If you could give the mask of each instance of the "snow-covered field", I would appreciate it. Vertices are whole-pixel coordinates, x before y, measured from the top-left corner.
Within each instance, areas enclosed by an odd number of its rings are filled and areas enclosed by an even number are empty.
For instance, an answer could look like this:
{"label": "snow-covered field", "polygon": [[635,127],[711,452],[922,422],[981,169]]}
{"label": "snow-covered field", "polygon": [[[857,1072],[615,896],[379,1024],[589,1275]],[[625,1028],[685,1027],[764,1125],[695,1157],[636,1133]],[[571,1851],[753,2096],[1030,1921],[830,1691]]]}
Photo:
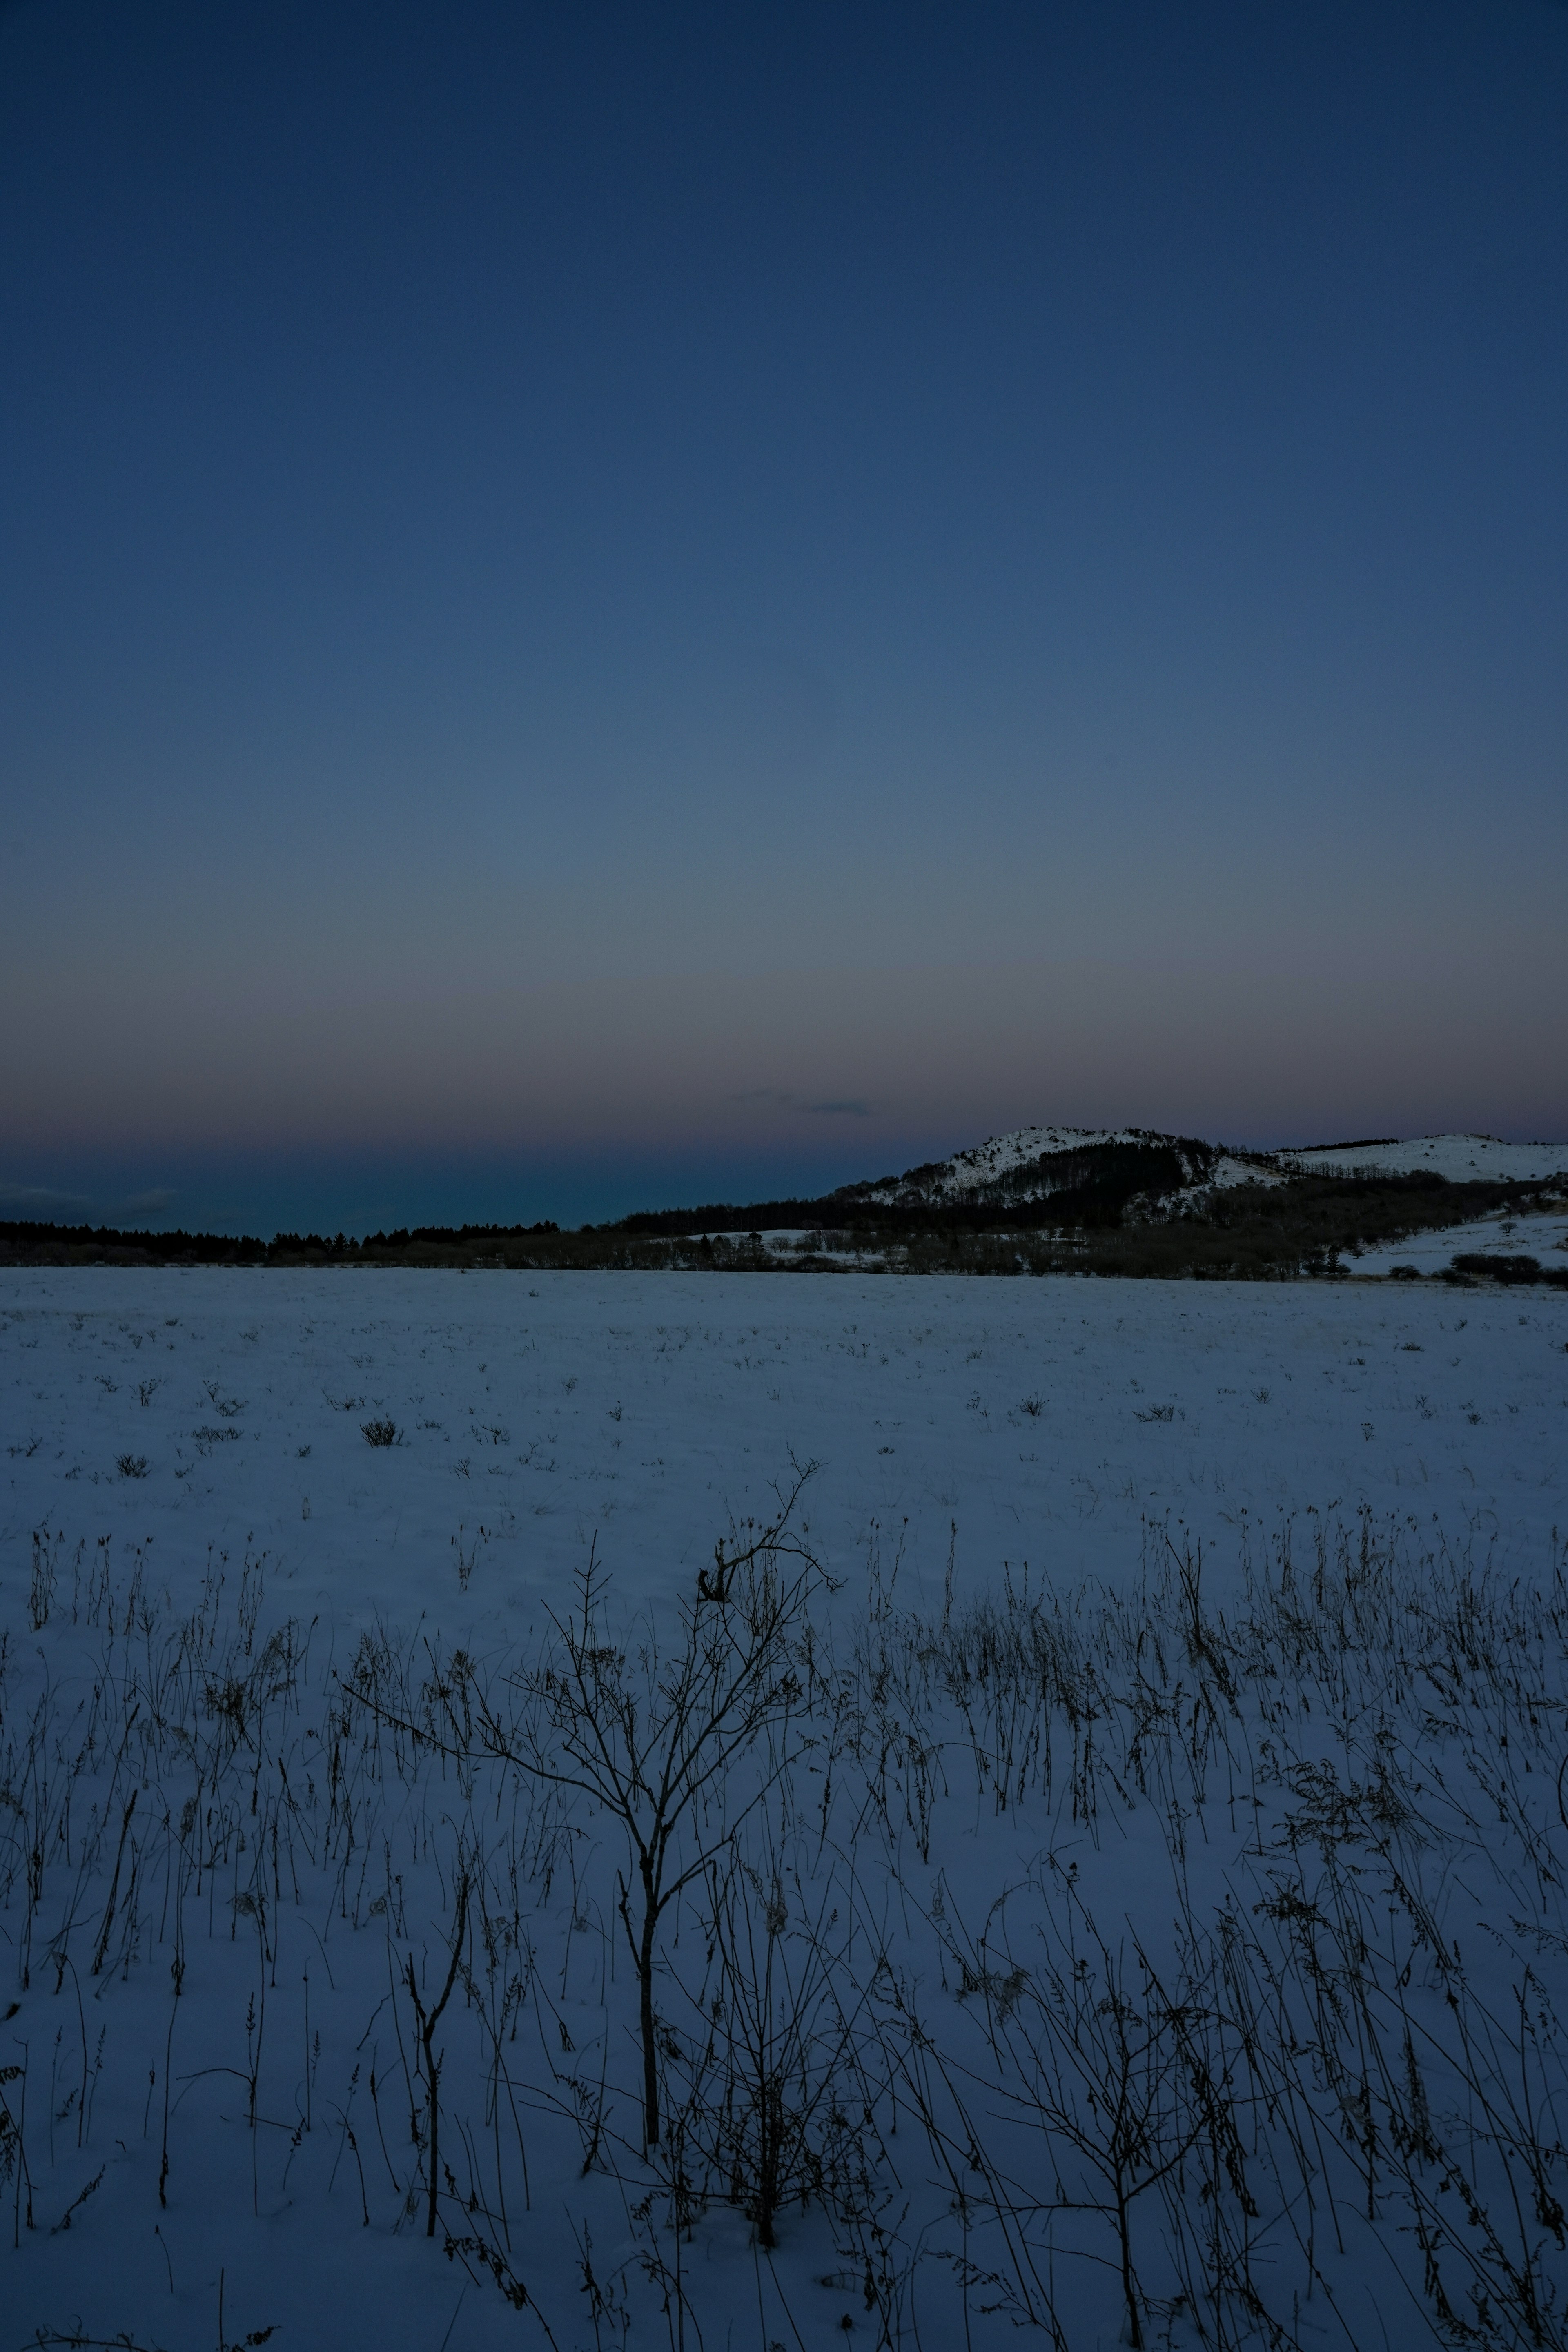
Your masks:
{"label": "snow-covered field", "polygon": [[1549,1142],[1518,1143],[1481,1135],[1452,1134],[1392,1141],[1288,1150],[1275,1155],[1281,1166],[1320,1175],[1347,1175],[1363,1171],[1387,1174],[1429,1171],[1454,1182],[1496,1180],[1524,1182],[1568,1173],[1568,1144]]}
{"label": "snow-covered field", "polygon": [[[32,1528],[153,1543],[160,1583],[188,1607],[212,1545],[265,1549],[278,1605],[357,1623],[366,1612],[433,1616],[448,1631],[527,1621],[563,1591],[593,1534],[619,1573],[661,1599],[679,1588],[731,1519],[762,1509],[791,1455],[820,1462],[811,1516],[833,1562],[853,1559],[870,1523],[903,1527],[909,1598],[939,1591],[955,1519],[959,1576],[982,1587],[1022,1559],[1059,1584],[1135,1574],[1144,1519],[1172,1514],[1211,1545],[1223,1577],[1241,1516],[1362,1504],[1482,1530],[1522,1565],[1568,1517],[1568,1301],[1544,1293],[1500,1297],[1287,1286],[681,1276],[102,1271],[0,1274],[5,1435],[4,1592],[13,1606]],[[482,1564],[458,1611],[452,1540],[483,1527]],[[382,1414],[399,1426],[395,1449],[368,1448],[360,1424]],[[120,1455],[146,1459],[145,1477],[119,1475]]]}
{"label": "snow-covered field", "polygon": [[[43,2329],[193,2349],[227,2340],[276,2325],[278,2345],[636,2344],[1014,2343],[1018,2321],[1078,2352],[1129,2329],[1118,2215],[1149,2342],[1441,2342],[1443,2294],[1486,2344],[1562,2343],[1563,2047],[1568,1842],[1554,1794],[1568,1722],[1563,1544],[1568,1440],[1568,1298],[1381,1286],[595,1275],[90,1272],[0,1275],[0,2305],[18,2345]],[[638,1642],[674,1643],[716,1544],[773,1515],[795,1465],[817,1464],[790,1523],[828,1574],[788,1697],[681,1822],[671,1853],[717,1855],[657,1923],[655,1994],[666,2127],[643,2149],[635,1958],[616,1910],[628,1845],[609,1808],[551,1791],[572,1734],[555,1685],[511,1684],[593,1554],[613,1585],[589,1675],[638,1680]],[[1097,2145],[1117,2080],[1131,2137]],[[433,2108],[441,2132],[433,2237],[426,2180]],[[511,1754],[486,1752],[486,1692]],[[765,2031],[746,2004],[771,1969]]]}
{"label": "snow-covered field", "polygon": [[1423,1275],[1441,1274],[1461,1253],[1500,1257],[1524,1255],[1535,1257],[1545,1269],[1568,1264],[1568,1216],[1554,1213],[1527,1213],[1501,1212],[1453,1227],[1441,1228],[1373,1246],[1346,1257],[1346,1270],[1360,1276],[1384,1276],[1396,1266],[1413,1266]]}

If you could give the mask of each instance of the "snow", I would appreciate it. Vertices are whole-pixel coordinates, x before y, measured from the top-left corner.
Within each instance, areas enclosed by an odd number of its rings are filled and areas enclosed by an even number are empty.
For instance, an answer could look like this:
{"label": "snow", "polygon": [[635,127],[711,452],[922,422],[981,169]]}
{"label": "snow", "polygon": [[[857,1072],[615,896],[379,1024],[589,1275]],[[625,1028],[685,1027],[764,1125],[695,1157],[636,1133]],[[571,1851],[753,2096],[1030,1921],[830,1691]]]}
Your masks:
{"label": "snow", "polygon": [[1195,1191],[1230,1189],[1246,1184],[1274,1185],[1285,1180],[1267,1167],[1223,1152],[1216,1160],[1204,1186],[1192,1188]]}
{"label": "snow", "polygon": [[1327,1174],[1434,1172],[1454,1182],[1488,1180],[1527,1181],[1568,1175],[1568,1143],[1508,1143],[1488,1136],[1456,1134],[1345,1147],[1323,1147],[1281,1151],[1276,1155],[1279,1165],[1307,1173]]}
{"label": "snow", "polygon": [[1222,1152],[1215,1160],[1206,1177],[1150,1204],[1150,1213],[1162,1219],[1173,1213],[1205,1215],[1212,1193],[1247,1185],[1276,1187],[1289,1181],[1285,1175],[1268,1166]]}
{"label": "snow", "polygon": [[1437,1275],[1449,1267],[1457,1255],[1475,1253],[1501,1256],[1525,1255],[1536,1257],[1545,1268],[1564,1262],[1561,1254],[1568,1251],[1568,1216],[1548,1213],[1498,1213],[1479,1219],[1370,1247],[1345,1259],[1347,1270],[1354,1274],[1386,1276],[1394,1266],[1413,1266],[1424,1276]]}
{"label": "snow", "polygon": [[[1044,1155],[1117,1143],[1150,1141],[1150,1137],[1134,1129],[1096,1130],[1058,1126],[1031,1126],[987,1139],[984,1144],[963,1150],[939,1165],[942,1172],[931,1184],[932,1198],[958,1198],[1037,1160]],[[896,1181],[874,1189],[890,1196],[899,1189]]]}
{"label": "snow", "polygon": [[[679,2238],[626,2125],[631,2041],[613,1824],[585,1811],[563,1832],[514,1770],[450,1766],[343,1711],[342,1681],[383,1633],[411,1645],[416,1682],[458,1645],[488,1673],[527,1653],[593,1550],[641,1623],[663,1625],[725,1531],[768,1513],[795,1461],[820,1465],[800,1505],[837,1592],[823,1606],[842,1670],[883,1643],[899,1720],[842,1743],[808,1787],[823,1835],[792,1846],[791,1917],[828,1896],[885,2069],[911,2063],[884,1990],[896,1978],[954,2066],[985,2071],[990,1977],[1057,1949],[1090,1891],[1101,1926],[1178,1966],[1176,1821],[1194,1824],[1181,1900],[1259,1918],[1264,1824],[1335,1769],[1363,1791],[1382,1769],[1350,1714],[1289,1714],[1314,1668],[1258,1706],[1168,1816],[1129,1779],[1079,1813],[1080,1765],[998,1811],[953,1721],[936,1766],[915,1752],[900,1612],[940,1617],[1026,1591],[1061,1601],[1060,1639],[1098,1654],[1100,1594],[1140,1622],[1173,1556],[1203,1546],[1205,1607],[1237,1617],[1269,1545],[1373,1527],[1410,1550],[1412,1609],[1446,1570],[1551,1588],[1568,1464],[1568,1297],[1348,1285],[926,1280],[825,1276],[51,1270],[1,1272],[0,1778],[18,1824],[47,1819],[36,1920],[26,1895],[23,1833],[0,1804],[0,2009],[9,2112],[21,2112],[37,2228],[26,2230],[20,2168],[0,2196],[0,2301],[18,2343],[49,2326],[195,2350],[214,2343],[221,2280],[228,2342],[276,2325],[275,2344],[606,2345],[673,2342],[771,2346],[840,2341],[1016,2343],[1012,2315],[950,2259],[963,2224],[977,2279],[1003,2261],[984,2202],[959,2207],[902,2092],[868,2091],[885,2138],[857,2220],[792,2208],[764,2256],[737,2210],[716,2203]],[[1435,1847],[1429,1892],[1501,2013],[1524,1919],[1543,1998],[1566,1999],[1559,1897],[1522,1857],[1562,1841],[1552,1793],[1568,1704],[1561,1643],[1525,1663],[1542,1732],[1510,1720],[1522,1780],[1498,1788],[1511,1829]],[[1375,2236],[1352,2179],[1318,2256],[1347,2320],[1313,2303],[1330,2338],[1431,2342],[1407,2222]],[[487,1906],[444,2026],[443,2140],[458,2182],[432,2242],[415,2198],[412,1964],[427,2009],[447,1972],[459,1849]],[[1068,2341],[1110,2347],[1121,2326],[1114,2273],[1085,2208],[1059,2225]],[[705,1951],[696,1892],[665,1939],[658,1999],[689,2049]],[[183,1730],[160,1660],[192,1612],[207,1630]],[[298,1697],[247,1701],[272,1633],[299,1626]],[[1237,1756],[1298,1756],[1237,1834]],[[1188,1697],[1153,1715],[1195,1744],[1204,1663],[1163,1634]],[[1012,2075],[975,2093],[988,2147],[1013,2147]],[[1449,2011],[1419,1949],[1409,1999],[1436,2050]],[[499,2246],[536,2302],[514,2310],[473,2244]],[[1009,1884],[1007,1969],[973,1941]],[[1420,1702],[1479,1725],[1479,1685]],[[1380,1673],[1399,1643],[1358,1634],[1354,1672]],[[46,1623],[34,1625],[39,1558],[56,1580]],[[1414,1832],[1400,1884],[1426,1884]],[[1051,2168],[1025,2134],[1023,2173]]]}
{"label": "snow", "polygon": [[[1293,1173],[1342,1176],[1432,1171],[1454,1181],[1496,1179],[1539,1181],[1561,1175],[1568,1181],[1568,1144],[1513,1144],[1485,1136],[1450,1135],[1398,1141],[1292,1150],[1246,1157],[1221,1148],[1207,1176],[1162,1202],[1162,1211],[1201,1211],[1208,1193],[1246,1184],[1278,1184]],[[1166,1140],[1144,1129],[1110,1130],[1045,1125],[1015,1129],[935,1164],[918,1188],[922,1196],[936,1201],[962,1198],[1049,1155],[1114,1144],[1150,1144]],[[869,1198],[893,1200],[910,1192],[902,1179],[890,1179],[868,1188]],[[771,1246],[781,1249],[799,1236],[769,1235]]]}
{"label": "snow", "polygon": [[[1354,1496],[1384,1509],[1485,1507],[1523,1556],[1566,1514],[1556,1461],[1568,1301],[1347,1295],[1327,1286],[1142,1284],[1050,1278],[995,1282],[822,1276],[84,1270],[0,1272],[7,1443],[5,1541],[13,1592],[16,1549],[40,1524],[156,1543],[161,1576],[187,1606],[212,1543],[266,1548],[289,1606],[413,1615],[441,1593],[458,1524],[486,1526],[492,1605],[526,1614],[563,1590],[593,1531],[614,1549],[625,1528],[659,1592],[705,1559],[727,1517],[760,1508],[789,1453],[822,1462],[812,1515],[832,1558],[852,1557],[870,1519],[910,1526],[908,1574],[930,1598],[957,1517],[962,1569],[984,1580],[1021,1558],[1063,1582],[1132,1570],[1145,1513],[1171,1508],[1222,1549],[1237,1515]],[[390,1413],[407,1441],[386,1454],[366,1448],[359,1425]],[[144,1480],[116,1475],[121,1453],[147,1456]],[[1138,1419],[1152,1401],[1174,1408],[1167,1429]]]}

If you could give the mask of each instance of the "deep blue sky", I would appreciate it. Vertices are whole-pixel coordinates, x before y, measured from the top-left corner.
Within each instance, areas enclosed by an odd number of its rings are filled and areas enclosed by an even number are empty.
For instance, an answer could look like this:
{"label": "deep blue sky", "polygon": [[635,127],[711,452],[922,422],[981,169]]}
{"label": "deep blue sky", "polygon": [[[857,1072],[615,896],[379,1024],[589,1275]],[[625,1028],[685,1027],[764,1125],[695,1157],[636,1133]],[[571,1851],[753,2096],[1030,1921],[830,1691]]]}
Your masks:
{"label": "deep blue sky", "polygon": [[420,1217],[599,1217],[649,1202],[872,1174],[1026,1120],[1130,1121],[1263,1142],[1450,1127],[1568,1134],[1568,9],[1552,0],[1034,5],[226,5],[35,0],[0,12],[0,1213],[350,1227]]}

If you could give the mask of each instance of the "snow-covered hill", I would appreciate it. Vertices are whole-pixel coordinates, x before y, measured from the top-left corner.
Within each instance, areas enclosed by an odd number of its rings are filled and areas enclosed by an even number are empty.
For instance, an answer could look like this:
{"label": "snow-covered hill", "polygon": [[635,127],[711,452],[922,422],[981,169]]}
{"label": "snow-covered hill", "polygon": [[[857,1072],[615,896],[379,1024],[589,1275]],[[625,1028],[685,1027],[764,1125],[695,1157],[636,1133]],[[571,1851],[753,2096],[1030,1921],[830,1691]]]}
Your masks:
{"label": "snow-covered hill", "polygon": [[1223,1146],[1196,1138],[1137,1129],[1095,1129],[1052,1124],[1024,1127],[894,1176],[845,1187],[834,1199],[852,1215],[885,1209],[905,1218],[940,1212],[1005,1219],[1016,1211],[1026,1223],[1039,1223],[1041,1203],[1059,1201],[1068,1224],[1115,1203],[1119,1221],[1132,1224],[1208,1215],[1216,1193],[1240,1186],[1278,1187],[1304,1175],[1344,1179],[1365,1173],[1391,1176],[1428,1171],[1456,1184],[1489,1180],[1540,1181],[1568,1173],[1568,1144],[1516,1144],[1478,1135],[1431,1136],[1402,1140],[1384,1139],[1266,1152]]}
{"label": "snow-covered hill", "polygon": [[1205,1142],[1153,1131],[1127,1129],[1110,1130],[1050,1125],[1027,1127],[986,1139],[984,1143],[864,1187],[847,1188],[866,1200],[935,1203],[984,1195],[1022,1201],[1073,1187],[1105,1170],[1106,1155],[1113,1150],[1175,1153],[1190,1186],[1237,1181],[1256,1173]]}
{"label": "snow-covered hill", "polygon": [[1190,1163],[1191,1181],[1182,1197],[1244,1183],[1274,1183],[1293,1173],[1345,1176],[1365,1171],[1390,1174],[1430,1171],[1455,1182],[1489,1180],[1539,1181],[1568,1173],[1568,1142],[1510,1143],[1484,1135],[1458,1134],[1337,1144],[1247,1154],[1143,1129],[1093,1129],[1057,1125],[1032,1125],[992,1138],[969,1150],[853,1191],[873,1199],[921,1198],[930,1202],[952,1201],[991,1190],[1025,1196],[1079,1181],[1071,1165],[1080,1155],[1119,1146],[1173,1148]]}
{"label": "snow-covered hill", "polygon": [[1146,1133],[1134,1129],[1096,1130],[1058,1126],[1030,1126],[988,1140],[979,1146],[955,1154],[931,1171],[928,1190],[939,1197],[959,1197],[1022,1170],[1044,1157],[1111,1144],[1137,1143],[1152,1139]]}

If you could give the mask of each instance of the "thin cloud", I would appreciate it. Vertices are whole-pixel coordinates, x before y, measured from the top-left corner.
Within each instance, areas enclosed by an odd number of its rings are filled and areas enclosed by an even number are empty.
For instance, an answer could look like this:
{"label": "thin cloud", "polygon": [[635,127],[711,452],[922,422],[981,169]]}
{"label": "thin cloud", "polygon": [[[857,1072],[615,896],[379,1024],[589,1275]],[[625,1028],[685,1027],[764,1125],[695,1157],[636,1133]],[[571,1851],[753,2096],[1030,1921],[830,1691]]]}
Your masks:
{"label": "thin cloud", "polygon": [[18,1185],[0,1181],[0,1206],[20,1209],[35,1209],[42,1211],[57,1208],[89,1209],[92,1204],[89,1196],[60,1192],[45,1187]]}
{"label": "thin cloud", "polygon": [[866,1117],[870,1116],[870,1105],[863,1098],[843,1098],[825,1101],[806,1106],[807,1110],[814,1115]]}

